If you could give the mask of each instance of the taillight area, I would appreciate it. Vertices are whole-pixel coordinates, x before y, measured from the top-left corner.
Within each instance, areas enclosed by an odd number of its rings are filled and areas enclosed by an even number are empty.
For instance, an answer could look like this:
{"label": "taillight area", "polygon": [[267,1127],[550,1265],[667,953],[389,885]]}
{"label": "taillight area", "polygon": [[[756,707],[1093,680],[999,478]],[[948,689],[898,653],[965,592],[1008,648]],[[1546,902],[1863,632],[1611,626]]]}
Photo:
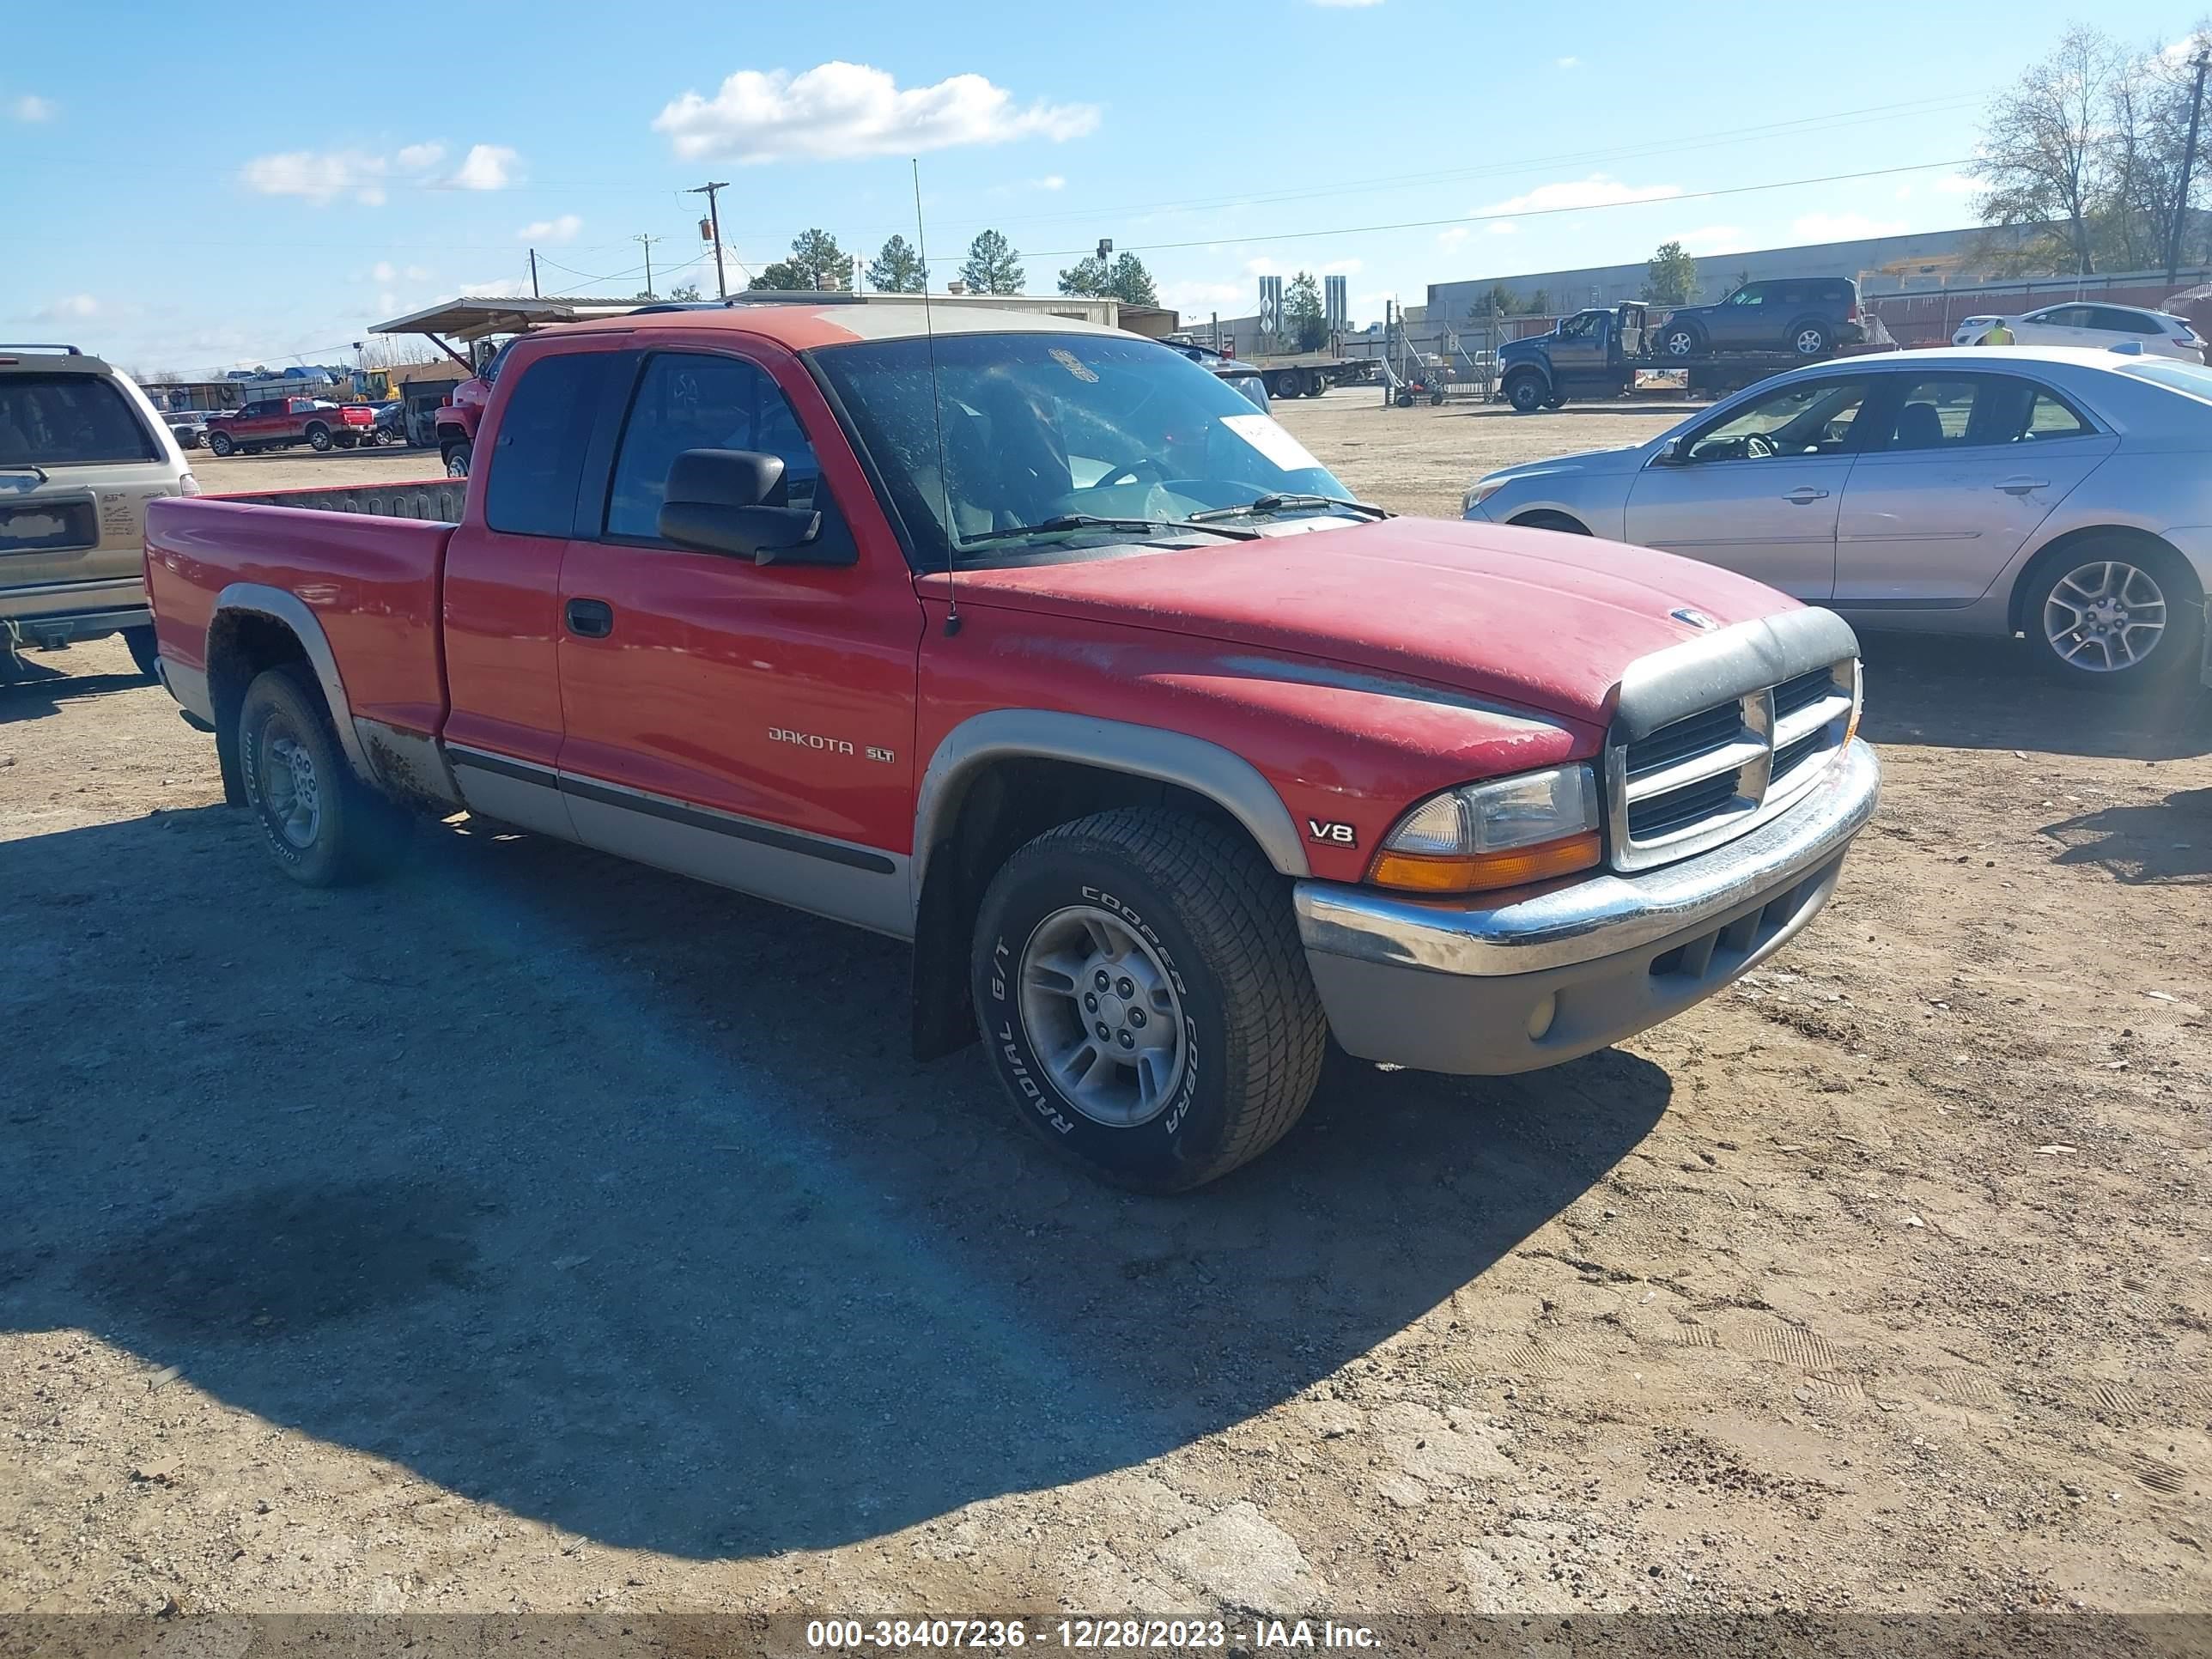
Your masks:
{"label": "taillight area", "polygon": [[179,483],[179,495],[182,496],[198,496],[204,492],[193,472],[187,471],[181,474]]}

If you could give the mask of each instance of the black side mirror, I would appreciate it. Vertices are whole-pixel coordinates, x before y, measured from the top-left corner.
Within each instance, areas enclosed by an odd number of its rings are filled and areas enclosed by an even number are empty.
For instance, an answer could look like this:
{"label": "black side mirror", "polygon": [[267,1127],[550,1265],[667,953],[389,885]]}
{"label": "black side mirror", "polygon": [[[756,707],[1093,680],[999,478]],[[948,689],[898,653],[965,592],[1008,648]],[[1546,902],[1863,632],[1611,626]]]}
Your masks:
{"label": "black side mirror", "polygon": [[1668,466],[1685,465],[1688,458],[1686,441],[1680,437],[1674,437],[1666,441],[1654,457],[1652,465]]}
{"label": "black side mirror", "polygon": [[777,456],[755,452],[699,448],[681,453],[671,466],[658,519],[658,532],[663,539],[688,549],[752,559],[757,564],[849,564],[856,554],[849,545],[819,544],[823,517],[817,509],[789,507],[784,462]]}

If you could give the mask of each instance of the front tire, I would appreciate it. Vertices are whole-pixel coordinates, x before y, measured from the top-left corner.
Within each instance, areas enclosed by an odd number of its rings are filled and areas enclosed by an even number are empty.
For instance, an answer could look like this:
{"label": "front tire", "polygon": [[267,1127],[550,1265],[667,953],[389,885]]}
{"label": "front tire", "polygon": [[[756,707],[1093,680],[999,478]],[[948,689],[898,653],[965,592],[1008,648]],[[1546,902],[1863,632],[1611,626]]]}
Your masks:
{"label": "front tire", "polygon": [[471,447],[469,442],[464,441],[447,447],[444,455],[446,475],[453,478],[466,478],[469,475],[471,459]]}
{"label": "front tire", "polygon": [[1536,412],[1542,407],[1548,394],[1540,377],[1534,374],[1525,374],[1510,380],[1505,386],[1505,399],[1516,412],[1525,414]]}
{"label": "front tire", "polygon": [[1285,884],[1241,834],[1201,819],[1158,809],[1117,809],[1053,829],[1018,850],[990,883],[977,920],[971,963],[971,989],[994,1066],[1024,1123],[1096,1176],[1139,1191],[1171,1194],[1210,1182],[1267,1150],[1294,1125],[1313,1093],[1326,1048],[1327,1024],[1306,965]]}
{"label": "front tire", "polygon": [[309,426],[305,434],[310,447],[318,453],[326,453],[333,447],[333,435],[327,427],[319,424]]}
{"label": "front tire", "polygon": [[253,810],[280,869],[305,886],[330,887],[366,881],[389,871],[404,850],[410,823],[405,812],[356,776],[340,746],[319,689],[306,666],[295,664],[264,671],[250,684],[239,717],[239,752],[247,805]]}
{"label": "front tire", "polygon": [[2045,566],[2033,580],[2020,614],[2043,670],[2069,684],[2122,693],[2148,689],[2187,672],[2198,662],[2205,618],[2202,597],[2182,561],[2166,549],[2127,542],[2090,540]]}
{"label": "front tire", "polygon": [[227,459],[234,453],[238,446],[228,433],[217,432],[210,435],[206,441],[209,448],[216,457]]}

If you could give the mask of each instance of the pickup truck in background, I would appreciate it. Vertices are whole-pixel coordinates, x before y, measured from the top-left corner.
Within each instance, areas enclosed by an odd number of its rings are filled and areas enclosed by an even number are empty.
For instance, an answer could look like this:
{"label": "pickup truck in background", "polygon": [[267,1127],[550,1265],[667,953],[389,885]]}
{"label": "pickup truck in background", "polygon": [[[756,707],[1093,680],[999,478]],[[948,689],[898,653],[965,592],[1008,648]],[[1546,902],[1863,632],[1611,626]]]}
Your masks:
{"label": "pickup truck in background", "polygon": [[446,403],[437,409],[433,424],[446,476],[459,478],[469,476],[479,422],[498,379],[501,366],[514,341],[510,340],[498,348],[483,362],[478,373],[455,387]]}
{"label": "pickup truck in background", "polygon": [[511,347],[478,429],[488,462],[465,482],[324,493],[315,508],[208,499],[153,503],[144,550],[166,685],[216,742],[228,799],[248,808],[279,868],[316,886],[371,877],[397,857],[412,816],[467,811],[795,906],[912,945],[911,1037],[924,1058],[981,1038],[1020,1120],[1097,1174],[1146,1191],[1195,1187],[1256,1156],[1291,1128],[1314,1090],[1330,1035],[1357,1057],[1452,1073],[1510,1073],[1564,1062],[1687,1009],[1778,949],[1822,908],[1878,793],[1876,763],[1860,739],[1856,641],[1843,621],[1727,571],[1592,538],[1393,516],[1362,503],[1235,388],[1170,349],[1126,333],[1012,313],[811,301],[638,314],[539,331]]}
{"label": "pickup truck in background", "polygon": [[294,397],[250,402],[234,413],[210,416],[205,424],[204,442],[218,458],[305,443],[319,452],[354,447],[366,439],[373,442],[376,412],[366,404],[341,405],[325,400]]}

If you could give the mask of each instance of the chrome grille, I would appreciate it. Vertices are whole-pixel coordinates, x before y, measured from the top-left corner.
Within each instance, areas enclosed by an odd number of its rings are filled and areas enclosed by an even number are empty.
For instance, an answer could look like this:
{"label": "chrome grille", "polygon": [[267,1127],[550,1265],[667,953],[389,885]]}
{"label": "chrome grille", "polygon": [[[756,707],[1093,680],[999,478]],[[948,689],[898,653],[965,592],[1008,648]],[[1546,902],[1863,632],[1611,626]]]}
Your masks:
{"label": "chrome grille", "polygon": [[1694,854],[1742,833],[1777,813],[1811,787],[1843,746],[1857,705],[1859,682],[1856,659],[1846,659],[1686,714],[1632,741],[1609,743],[1606,758],[1610,861],[1617,871],[1639,870]]}

